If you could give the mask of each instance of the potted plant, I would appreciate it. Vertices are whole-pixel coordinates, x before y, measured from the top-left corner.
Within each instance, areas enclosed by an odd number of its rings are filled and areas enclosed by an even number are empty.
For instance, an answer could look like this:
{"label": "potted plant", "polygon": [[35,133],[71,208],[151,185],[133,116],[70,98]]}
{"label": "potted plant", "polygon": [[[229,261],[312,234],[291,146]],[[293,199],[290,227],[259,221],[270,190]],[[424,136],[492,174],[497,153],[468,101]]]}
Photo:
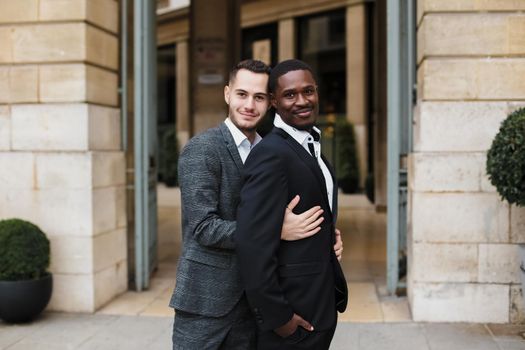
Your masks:
{"label": "potted plant", "polygon": [[42,312],[49,302],[52,291],[52,275],[47,271],[50,260],[50,244],[46,236],[35,224],[19,219],[0,220],[0,318],[11,323],[27,322],[33,319]]}
{"label": "potted plant", "polygon": [[[510,203],[520,207],[525,207],[525,108],[521,108],[510,114],[502,123],[499,131],[492,143],[487,155],[486,169],[491,182],[496,188],[501,197]],[[523,296],[525,297],[525,244],[520,244],[522,289]]]}

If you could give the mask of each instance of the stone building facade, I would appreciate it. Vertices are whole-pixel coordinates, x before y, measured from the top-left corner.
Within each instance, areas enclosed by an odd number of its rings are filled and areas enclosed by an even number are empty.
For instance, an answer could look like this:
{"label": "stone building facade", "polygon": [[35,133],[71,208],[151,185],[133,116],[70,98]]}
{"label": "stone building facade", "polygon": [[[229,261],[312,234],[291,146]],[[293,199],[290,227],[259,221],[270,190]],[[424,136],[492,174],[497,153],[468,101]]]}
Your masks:
{"label": "stone building facade", "polygon": [[[113,0],[0,0],[0,218],[19,217],[37,223],[50,237],[52,248],[52,270],[55,280],[55,288],[50,306],[52,310],[92,312],[128,288],[127,229],[126,202],[126,158],[121,143],[121,119],[119,107],[119,1]],[[413,150],[409,157],[408,272],[408,294],[414,321],[522,322],[525,317],[520,285],[518,244],[525,244],[525,211],[502,202],[485,175],[485,155],[501,121],[513,110],[525,104],[525,0],[417,0],[417,72],[418,98],[415,107],[413,131]],[[245,1],[241,9],[241,26],[245,27],[270,22],[278,22],[279,60],[294,57],[294,19],[299,16],[337,9],[344,10],[346,21],[346,48],[356,54],[347,56],[347,103],[360,145],[366,144],[366,131],[368,78],[364,73],[371,59],[364,53],[367,46],[366,1],[344,0],[307,0],[298,4],[274,0]],[[177,118],[179,139],[186,140],[191,136],[188,80],[189,24],[186,9],[159,15],[159,44],[177,43]],[[376,156],[378,178],[376,190],[380,202],[386,203],[386,151]],[[379,149],[385,148],[386,107],[383,95],[377,110]],[[381,57],[385,55],[384,45],[374,51]],[[379,66],[378,77],[384,83],[384,72]],[[378,39],[384,43],[387,35],[383,32]],[[385,30],[384,22],[378,22],[377,28]],[[362,160],[368,150],[361,148]],[[379,8],[386,2],[377,0]]]}
{"label": "stone building facade", "polygon": [[417,15],[417,80],[419,97],[416,109],[414,125],[414,150],[410,157],[409,272],[409,297],[414,320],[425,321],[517,322],[524,319],[520,281],[518,244],[525,243],[525,211],[501,201],[485,172],[486,154],[502,120],[516,108],[525,106],[525,2],[509,0],[457,1],[419,0]]}
{"label": "stone building facade", "polygon": [[127,289],[126,223],[125,204],[125,157],[121,150],[118,88],[119,56],[118,2],[113,0],[16,0],[1,0],[0,7],[0,218],[18,217],[34,222],[48,235],[52,247],[51,267],[54,277],[54,293],[49,308],[54,310],[92,312]]}

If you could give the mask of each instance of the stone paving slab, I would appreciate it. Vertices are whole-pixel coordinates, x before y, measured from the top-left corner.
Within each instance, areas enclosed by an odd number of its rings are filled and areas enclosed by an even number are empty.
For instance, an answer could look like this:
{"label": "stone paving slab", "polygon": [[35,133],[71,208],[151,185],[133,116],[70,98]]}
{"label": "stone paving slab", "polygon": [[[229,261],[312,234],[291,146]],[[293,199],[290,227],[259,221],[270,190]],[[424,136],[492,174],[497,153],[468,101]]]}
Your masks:
{"label": "stone paving slab", "polygon": [[[87,350],[151,350],[170,350],[171,343],[172,317],[120,316],[97,314],[75,314],[46,312],[35,322],[23,325],[10,325],[0,322],[0,350],[70,350],[74,349]],[[525,340],[521,335],[525,330],[525,325],[446,324],[438,323],[358,323],[340,322],[330,350],[525,350]]]}

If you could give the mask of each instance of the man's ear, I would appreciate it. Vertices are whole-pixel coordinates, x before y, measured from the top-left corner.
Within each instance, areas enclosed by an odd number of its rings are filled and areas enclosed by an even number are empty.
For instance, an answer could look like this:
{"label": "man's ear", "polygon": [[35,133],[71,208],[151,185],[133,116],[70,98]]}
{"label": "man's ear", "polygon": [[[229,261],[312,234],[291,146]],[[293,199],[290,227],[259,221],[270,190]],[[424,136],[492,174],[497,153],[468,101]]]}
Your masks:
{"label": "man's ear", "polygon": [[226,85],[224,88],[224,97],[226,104],[230,105],[229,104],[230,94],[230,90],[229,85]]}
{"label": "man's ear", "polygon": [[269,107],[270,109],[272,107],[277,108],[277,101],[273,93],[271,93],[269,94],[270,98],[270,103]]}

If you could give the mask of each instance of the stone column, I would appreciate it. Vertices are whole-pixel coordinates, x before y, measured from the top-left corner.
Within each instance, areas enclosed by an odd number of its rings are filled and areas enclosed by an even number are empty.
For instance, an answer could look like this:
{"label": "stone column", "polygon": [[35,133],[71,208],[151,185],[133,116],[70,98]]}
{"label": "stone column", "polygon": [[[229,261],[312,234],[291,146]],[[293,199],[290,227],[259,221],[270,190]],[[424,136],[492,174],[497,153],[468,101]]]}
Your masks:
{"label": "stone column", "polygon": [[295,46],[295,22],[293,18],[283,19],[278,22],[278,60],[281,61],[289,59],[296,58]]}
{"label": "stone column", "polygon": [[0,0],[0,120],[0,218],[17,217],[31,221],[41,227],[51,241],[51,270],[54,276],[54,292],[49,308],[53,310],[92,312],[127,288],[125,192],[125,162],[120,143],[120,116],[118,106],[118,2],[114,0],[81,1],[26,0],[22,1]]}
{"label": "stone column", "polygon": [[189,63],[188,56],[189,58],[188,42],[185,40],[176,43],[176,111],[177,119],[176,123],[178,144],[180,151],[190,138],[191,124],[189,107],[189,97],[190,93],[189,84]]}
{"label": "stone column", "polygon": [[367,82],[368,71],[367,42],[367,30],[366,7],[364,3],[347,7],[346,12],[346,46],[347,94],[346,98],[347,120],[353,124],[356,141],[356,146],[360,178],[360,187],[364,187],[364,182],[368,172],[367,161],[368,157],[367,136],[368,131],[367,122],[368,105]]}
{"label": "stone column", "polygon": [[196,134],[208,128],[216,126],[225,119],[227,112],[227,107],[224,101],[224,87],[228,80],[229,72],[240,56],[240,0],[192,0],[190,7],[190,55],[191,73],[190,77],[191,85],[190,109],[192,117],[192,133]]}
{"label": "stone column", "polygon": [[373,102],[373,111],[369,114],[372,118],[374,141],[373,147],[374,167],[374,181],[375,189],[374,194],[376,211],[385,213],[387,205],[387,88],[386,84],[387,68],[387,44],[386,21],[386,1],[379,1],[374,4],[375,7],[373,23],[375,35],[373,39],[374,45],[374,57],[370,58],[374,65],[373,70],[373,80],[376,84],[371,98]]}
{"label": "stone column", "polygon": [[485,174],[486,153],[503,119],[512,111],[525,104],[525,15],[525,1],[465,1],[419,0],[418,5],[418,100],[414,132],[414,153],[410,156],[409,179],[409,191],[411,203],[409,247],[411,251],[409,282],[409,297],[415,321],[495,322],[500,323],[523,321],[523,304],[520,294],[518,243],[525,243],[525,210],[510,207],[502,201]]}

